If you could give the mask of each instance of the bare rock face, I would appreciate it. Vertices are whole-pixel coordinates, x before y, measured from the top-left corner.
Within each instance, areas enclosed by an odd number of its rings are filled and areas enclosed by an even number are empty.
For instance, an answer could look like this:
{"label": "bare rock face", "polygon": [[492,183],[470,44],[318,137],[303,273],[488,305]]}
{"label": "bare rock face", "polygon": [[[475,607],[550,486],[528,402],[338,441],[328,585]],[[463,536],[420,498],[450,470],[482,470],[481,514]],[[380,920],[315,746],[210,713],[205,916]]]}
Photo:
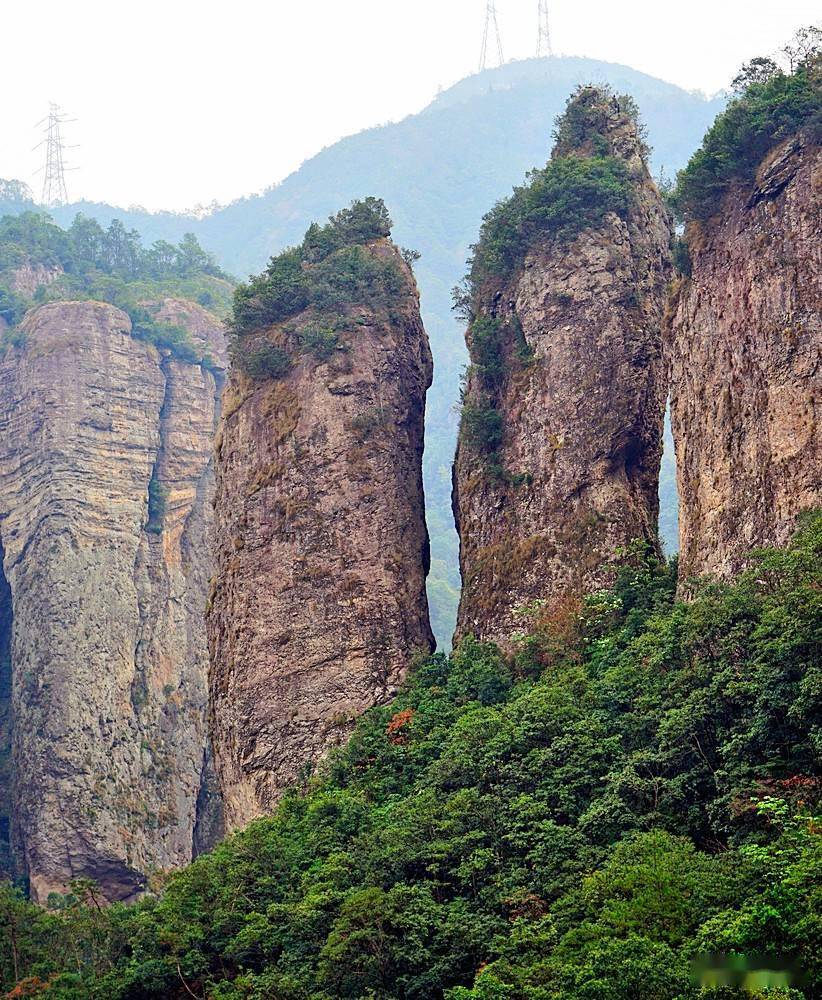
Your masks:
{"label": "bare rock face", "polygon": [[519,264],[505,277],[485,276],[475,295],[467,339],[472,358],[465,389],[462,427],[455,462],[453,504],[459,532],[463,585],[455,641],[469,634],[507,646],[524,624],[518,609],[538,601],[552,607],[610,583],[618,549],[640,538],[656,546],[659,471],[666,386],[661,330],[669,268],[669,223],[659,195],[649,175],[635,123],[613,99],[588,90],[579,98],[588,102],[597,128],[573,144],[558,145],[551,164],[605,153],[624,166],[629,195],[625,212],[608,211],[567,240],[544,233],[531,239]]}
{"label": "bare rock face", "polygon": [[800,133],[773,150],[761,164],[752,185],[738,186],[726,193],[718,213],[707,222],[690,224],[687,236],[692,262],[691,278],[682,282],[674,305],[672,327],[672,424],[676,443],[680,515],[680,578],[708,574],[729,578],[739,572],[753,547],[786,544],[800,511],[822,505],[822,439],[819,414],[822,343],[822,217],[819,210],[822,187],[822,150],[809,134]]}
{"label": "bare rock face", "polygon": [[33,297],[36,291],[41,287],[50,285],[64,273],[60,265],[48,265],[34,261],[28,261],[9,271],[8,284],[11,291],[29,298]]}
{"label": "bare rock face", "polygon": [[[10,350],[0,364],[0,535],[3,572],[0,582],[0,701],[5,666],[10,690],[11,777],[6,787],[12,814],[11,847],[15,870],[28,875],[33,897],[41,902],[79,876],[95,879],[108,900],[131,898],[143,888],[150,872],[186,863],[193,857],[198,805],[214,807],[202,779],[207,766],[207,646],[203,613],[211,569],[210,540],[213,488],[212,442],[217,414],[218,376],[200,365],[185,363],[130,335],[130,318],[113,306],[92,302],[56,302],[29,313],[23,323],[24,346]],[[221,325],[211,317],[211,336],[221,340]]]}
{"label": "bare rock face", "polygon": [[425,395],[432,378],[432,361],[413,277],[394,245],[380,239],[363,248],[367,256],[396,266],[403,286],[388,304],[352,305],[338,318],[332,340],[319,348],[309,346],[308,334],[317,327],[312,308],[258,335],[255,351],[273,345],[287,353],[290,366],[286,373],[253,381],[234,366],[223,398],[224,413],[217,446],[217,577],[209,615],[213,739],[228,828],[236,828],[269,809],[300,774],[347,734],[354,719],[370,706],[390,699],[416,651],[433,648],[425,591],[428,556],[421,473]]}

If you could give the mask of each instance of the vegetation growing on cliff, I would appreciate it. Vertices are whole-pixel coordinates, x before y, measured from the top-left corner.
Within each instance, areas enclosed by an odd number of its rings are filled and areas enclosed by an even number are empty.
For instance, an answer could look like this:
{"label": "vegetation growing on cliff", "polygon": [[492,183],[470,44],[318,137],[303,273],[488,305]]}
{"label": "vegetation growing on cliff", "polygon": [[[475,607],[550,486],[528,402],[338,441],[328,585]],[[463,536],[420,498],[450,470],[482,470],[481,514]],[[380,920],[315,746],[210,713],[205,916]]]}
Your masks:
{"label": "vegetation growing on cliff", "polygon": [[793,45],[786,47],[790,68],[786,73],[771,59],[755,58],[741,70],[734,83],[738,95],[707,132],[702,145],[679,175],[672,202],[683,221],[706,219],[717,211],[723,194],[735,183],[750,183],[762,160],[771,149],[804,127],[818,137],[822,134],[822,57],[819,50],[821,32],[805,28]]}
{"label": "vegetation growing on cliff", "polygon": [[[555,124],[555,147],[547,167],[529,173],[527,184],[516,188],[510,198],[499,202],[484,218],[478,243],[473,247],[467,278],[454,294],[455,308],[471,326],[467,338],[471,360],[470,372],[476,376],[477,392],[473,398],[463,398],[461,440],[484,457],[486,469],[496,475],[506,476],[497,454],[503,440],[503,421],[497,409],[497,397],[503,385],[506,365],[528,363],[529,351],[516,318],[508,327],[488,313],[487,290],[489,283],[493,293],[522,264],[528,250],[545,243],[567,243],[585,229],[597,225],[608,212],[625,218],[632,202],[632,181],[624,158],[613,154],[611,131],[616,120],[627,118],[635,123],[637,148],[643,158],[648,152],[635,101],[626,95],[616,96],[606,87],[582,86],[575,90]],[[516,347],[510,358],[505,360],[502,340],[509,333]]]}
{"label": "vegetation growing on cliff", "polygon": [[819,717],[822,515],[808,519],[787,551],[765,551],[735,585],[704,585],[690,605],[674,600],[675,570],[636,550],[611,592],[595,594],[582,605],[528,608],[519,654],[505,660],[494,646],[467,641],[448,659],[438,655],[419,662],[407,687],[392,704],[370,711],[322,776],[288,797],[277,811],[170,878],[161,899],[98,911],[87,884],[43,913],[8,888],[0,894],[2,984],[22,995],[67,998],[179,998],[317,1000],[348,998],[483,1000],[683,1000],[744,995],[737,988],[709,991],[692,982],[691,959],[716,952],[737,953],[774,968],[791,959],[803,966],[808,979],[772,996],[810,998],[821,987],[819,889],[821,883]]}
{"label": "vegetation growing on cliff", "polygon": [[555,126],[556,144],[550,162],[542,169],[535,169],[527,175],[528,183],[515,189],[510,197],[497,203],[484,218],[479,240],[473,249],[468,280],[468,295],[477,295],[484,280],[490,276],[507,277],[522,261],[526,253],[538,240],[568,242],[582,230],[597,224],[608,211],[625,217],[631,200],[631,185],[625,161],[614,153],[607,133],[615,116],[626,116],[636,121],[640,151],[647,152],[635,102],[627,94],[617,97],[606,87],[582,86],[571,95]]}
{"label": "vegetation growing on cliff", "polygon": [[[177,245],[158,240],[149,248],[143,248],[138,232],[127,229],[116,219],[105,230],[95,221],[78,214],[67,231],[59,227],[46,215],[30,212],[0,219],[0,315],[11,327],[20,322],[27,309],[53,300],[86,299],[108,302],[126,311],[132,320],[134,336],[167,348],[188,362],[202,359],[185,330],[156,320],[151,302],[167,297],[187,298],[222,316],[227,312],[232,283],[190,233]],[[32,297],[13,290],[12,277],[18,269],[32,266],[53,270],[48,282],[42,283]]]}
{"label": "vegetation growing on cliff", "polygon": [[[312,306],[316,318],[329,317],[338,319],[352,305],[384,306],[405,289],[404,279],[394,260],[377,256],[364,249],[369,243],[390,237],[392,223],[382,199],[368,197],[331,217],[325,227],[313,223],[299,246],[290,248],[271,259],[265,271],[236,288],[231,325],[233,359],[250,375],[260,368],[258,356],[263,347],[244,342],[248,335],[294,316]],[[334,331],[332,327],[322,343],[312,332],[299,334],[307,351],[320,359],[330,352]],[[318,330],[315,322],[308,331]]]}

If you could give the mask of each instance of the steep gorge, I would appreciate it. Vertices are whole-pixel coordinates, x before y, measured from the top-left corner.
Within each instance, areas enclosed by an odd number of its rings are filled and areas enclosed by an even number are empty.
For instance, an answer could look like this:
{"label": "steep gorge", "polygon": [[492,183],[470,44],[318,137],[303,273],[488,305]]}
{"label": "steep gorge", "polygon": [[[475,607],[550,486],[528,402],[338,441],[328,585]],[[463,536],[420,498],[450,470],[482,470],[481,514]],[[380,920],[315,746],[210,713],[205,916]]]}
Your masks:
{"label": "steep gorge", "polygon": [[128,899],[143,888],[153,871],[187,863],[193,856],[198,799],[213,811],[215,800],[202,790],[206,761],[207,649],[203,613],[211,563],[209,536],[213,490],[212,444],[224,354],[222,325],[200,306],[169,298],[157,313],[166,322],[178,324],[213,362],[213,368],[181,359],[133,336],[128,315],[100,301],[55,302],[30,311],[21,325],[19,346],[8,347],[0,365],[0,531],[6,587],[0,590],[0,612],[10,628],[11,717],[10,763],[3,792],[10,806],[12,867],[28,879],[33,898],[42,901],[80,876],[97,881],[106,899]]}
{"label": "steep gorge", "polygon": [[646,165],[645,150],[630,103],[591,86],[580,90],[569,102],[550,163],[488,215],[473,262],[466,305],[471,320],[467,336],[472,361],[464,390],[462,426],[454,470],[454,510],[459,532],[463,586],[455,640],[470,634],[507,645],[524,624],[520,609],[541,601],[551,608],[609,583],[618,551],[638,538],[656,546],[659,477],[666,384],[661,332],[666,285],[670,275],[670,222]]}
{"label": "steep gorge", "polygon": [[384,235],[329,250],[339,238],[338,225],[311,228],[302,248],[283,254],[248,290],[252,308],[277,296],[284,317],[240,337],[224,400],[225,409],[217,444],[217,577],[207,616],[212,658],[211,691],[215,754],[229,828],[236,828],[269,809],[330,747],[342,741],[363,710],[393,697],[415,653],[433,648],[425,591],[429,555],[422,487],[423,418],[432,362],[413,275],[396,247]]}

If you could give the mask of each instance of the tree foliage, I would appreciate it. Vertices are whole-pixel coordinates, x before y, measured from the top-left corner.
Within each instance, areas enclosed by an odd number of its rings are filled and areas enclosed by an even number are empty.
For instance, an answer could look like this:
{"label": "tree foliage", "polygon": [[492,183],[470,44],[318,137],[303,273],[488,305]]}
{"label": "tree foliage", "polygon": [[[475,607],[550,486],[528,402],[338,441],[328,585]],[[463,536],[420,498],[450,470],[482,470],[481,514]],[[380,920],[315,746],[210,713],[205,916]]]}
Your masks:
{"label": "tree foliage", "polygon": [[322,774],[286,797],[278,809],[169,879],[161,898],[99,911],[76,891],[47,912],[29,905],[11,887],[0,892],[0,970],[6,990],[26,981],[32,996],[117,999],[184,998],[447,1000],[679,1000],[747,995],[734,986],[716,994],[700,986],[691,959],[725,951],[771,967],[792,959],[808,973],[790,997],[817,996],[822,980],[820,825],[811,817],[820,797],[820,633],[822,516],[809,517],[788,549],[763,551],[735,585],[703,583],[689,604],[674,600],[675,567],[660,563],[641,545],[632,550],[614,588],[578,604],[524,609],[528,635],[512,658],[469,638],[451,655],[420,659],[397,700],[368,712]]}
{"label": "tree foliage", "polygon": [[[174,355],[192,363],[206,361],[182,328],[156,320],[156,308],[146,303],[170,296],[188,298],[218,312],[224,311],[232,284],[192,234],[186,234],[177,246],[162,240],[145,249],[136,230],[129,230],[116,218],[105,230],[96,221],[78,214],[68,229],[59,228],[46,214],[28,212],[0,219],[0,315],[10,327],[20,323],[27,309],[45,302],[63,299],[91,299],[108,302],[124,310],[131,318],[133,335],[171,351]],[[52,282],[41,285],[32,298],[12,290],[10,276],[26,264],[53,269]],[[17,331],[6,332],[5,341],[13,343],[19,336]]]}
{"label": "tree foliage", "polygon": [[485,278],[490,275],[507,276],[520,264],[528,250],[540,241],[567,242],[584,229],[597,224],[606,213],[614,212],[624,218],[631,202],[631,185],[625,161],[612,150],[609,132],[614,119],[627,116],[636,122],[641,152],[646,152],[636,104],[628,95],[616,96],[606,87],[583,86],[577,88],[567,101],[565,111],[556,120],[554,149],[547,167],[529,172],[526,184],[516,188],[509,198],[499,202],[484,218],[479,240],[473,249],[468,280],[469,296],[475,299]]}
{"label": "tree foliage", "polygon": [[402,277],[391,262],[379,260],[363,249],[368,243],[390,237],[392,223],[382,199],[368,197],[331,217],[325,227],[314,223],[308,229],[301,245],[287,249],[271,259],[265,271],[236,288],[231,328],[235,340],[297,314],[313,304],[319,311],[331,312],[342,309],[351,302],[398,290]]}
{"label": "tree foliage", "polygon": [[679,216],[686,221],[706,219],[717,211],[723,195],[733,184],[751,182],[757,168],[769,151],[801,129],[808,129],[816,136],[822,133],[822,64],[818,50],[812,46],[813,37],[785,50],[795,53],[791,72],[783,72],[773,60],[758,57],[745,65],[732,83],[737,95],[708,131],[701,146],[678,176],[672,202]]}

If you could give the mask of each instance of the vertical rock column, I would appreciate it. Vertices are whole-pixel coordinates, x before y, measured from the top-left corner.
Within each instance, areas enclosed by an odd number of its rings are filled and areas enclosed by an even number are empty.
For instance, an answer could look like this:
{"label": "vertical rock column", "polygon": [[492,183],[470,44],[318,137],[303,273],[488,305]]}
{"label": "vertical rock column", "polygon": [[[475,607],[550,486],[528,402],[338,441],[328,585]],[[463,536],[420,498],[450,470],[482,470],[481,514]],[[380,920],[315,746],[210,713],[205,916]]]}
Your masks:
{"label": "vertical rock column", "polygon": [[822,439],[819,410],[822,385],[822,218],[819,211],[822,186],[822,151],[809,130],[787,140],[765,157],[752,184],[731,188],[713,218],[689,225],[686,235],[692,261],[691,277],[682,281],[676,298],[672,326],[672,423],[676,444],[680,515],[680,578],[707,574],[730,578],[742,568],[752,547],[785,544],[801,511],[822,505]]}
{"label": "vertical rock column", "polygon": [[254,353],[273,346],[288,356],[287,372],[252,380],[235,365],[224,396],[224,414],[217,447],[217,576],[209,613],[213,739],[228,826],[235,828],[270,808],[300,774],[347,734],[354,719],[366,709],[391,697],[416,651],[433,648],[424,586],[429,561],[421,472],[425,395],[432,378],[432,362],[413,275],[392,243],[378,239],[361,250],[375,265],[394,265],[401,288],[386,301],[348,305],[333,317],[335,331],[322,350],[311,349],[309,334],[327,321],[310,309],[259,334],[241,349]]}
{"label": "vertical rock column", "polygon": [[206,745],[206,644],[203,612],[211,562],[205,538],[212,494],[211,447],[218,387],[210,370],[161,355],[154,346],[131,338],[129,317],[109,304],[61,301],[29,313],[22,327],[26,345],[9,352],[0,367],[0,533],[12,606],[12,845],[16,869],[29,877],[33,897],[41,901],[79,876],[95,879],[107,899],[128,899],[141,889],[152,871],[191,860]]}
{"label": "vertical rock column", "polygon": [[[462,428],[455,462],[453,503],[460,536],[463,586],[455,640],[469,634],[507,644],[524,623],[517,609],[539,600],[551,605],[608,584],[620,549],[638,537],[656,545],[658,482],[666,388],[661,332],[665,291],[669,276],[669,228],[667,215],[648,171],[636,124],[614,98],[587,87],[568,104],[577,134],[557,145],[549,170],[555,179],[564,166],[597,156],[621,171],[628,195],[621,211],[605,211],[568,238],[548,227],[534,229],[517,263],[506,275],[473,273],[472,321],[467,337],[472,360],[465,389]],[[548,216],[556,206],[544,194]]]}

